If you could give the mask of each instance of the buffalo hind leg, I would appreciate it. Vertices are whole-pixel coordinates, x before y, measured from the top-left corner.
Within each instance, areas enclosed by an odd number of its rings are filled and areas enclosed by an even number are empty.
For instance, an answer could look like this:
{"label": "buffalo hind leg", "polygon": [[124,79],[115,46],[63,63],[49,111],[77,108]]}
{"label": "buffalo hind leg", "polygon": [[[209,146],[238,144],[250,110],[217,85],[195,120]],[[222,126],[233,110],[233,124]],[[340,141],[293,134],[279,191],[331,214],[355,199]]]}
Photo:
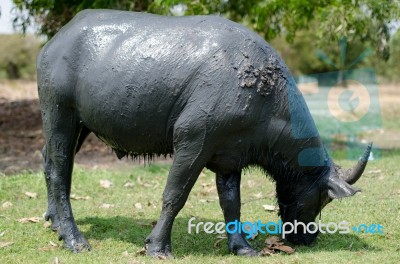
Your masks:
{"label": "buffalo hind leg", "polygon": [[[235,220],[240,221],[240,209],[241,205],[240,198],[240,189],[241,171],[226,174],[216,173],[216,181],[220,204],[223,212],[226,224]],[[231,234],[228,233],[228,245],[229,251],[237,255],[252,256],[256,256],[258,255],[257,251],[252,248],[246,240],[243,233],[241,234],[236,232]]]}
{"label": "buffalo hind leg", "polygon": [[64,240],[64,246],[74,252],[79,252],[85,249],[90,250],[90,245],[79,231],[74,219],[70,202],[70,193],[72,172],[75,152],[81,128],[77,119],[71,109],[63,109],[60,105],[58,111],[49,111],[43,110],[44,119],[44,131],[46,140],[46,144],[43,150],[45,176],[48,193],[48,210],[45,217],[52,220],[52,228],[57,229],[60,240]]}
{"label": "buffalo hind leg", "polygon": [[52,225],[51,226],[51,227],[53,231],[57,231],[60,226],[60,220],[58,216],[57,209],[53,194],[52,189],[50,186],[50,181],[51,169],[52,165],[48,160],[47,153],[47,149],[45,145],[42,150],[43,162],[44,171],[47,190],[48,206],[48,208],[45,214],[45,220],[47,221],[51,220]]}
{"label": "buffalo hind leg", "polygon": [[[44,146],[42,150],[43,162],[44,171],[45,175],[47,191],[48,201],[48,209],[45,215],[45,220],[47,221],[51,220],[52,225],[51,226],[51,227],[53,231],[57,231],[60,224],[56,208],[56,205],[52,191],[50,187],[50,179],[51,163],[47,161],[47,153],[46,146]],[[79,137],[76,149],[76,153],[79,151],[84,141],[90,133],[91,131],[86,128],[87,127],[82,127]]]}
{"label": "buffalo hind leg", "polygon": [[82,126],[79,136],[76,148],[75,153],[78,153],[82,146],[85,140],[91,132],[86,126]]}

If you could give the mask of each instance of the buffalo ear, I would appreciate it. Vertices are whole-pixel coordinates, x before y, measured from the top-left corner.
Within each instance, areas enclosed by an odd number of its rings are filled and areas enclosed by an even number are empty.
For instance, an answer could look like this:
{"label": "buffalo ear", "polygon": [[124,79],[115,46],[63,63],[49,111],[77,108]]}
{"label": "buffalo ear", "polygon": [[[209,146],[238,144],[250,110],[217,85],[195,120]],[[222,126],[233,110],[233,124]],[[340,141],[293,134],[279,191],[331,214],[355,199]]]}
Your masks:
{"label": "buffalo ear", "polygon": [[328,196],[332,199],[336,199],[348,197],[352,196],[356,193],[361,191],[360,189],[353,187],[346,182],[340,178],[336,176],[331,176],[330,178],[329,176],[328,189]]}

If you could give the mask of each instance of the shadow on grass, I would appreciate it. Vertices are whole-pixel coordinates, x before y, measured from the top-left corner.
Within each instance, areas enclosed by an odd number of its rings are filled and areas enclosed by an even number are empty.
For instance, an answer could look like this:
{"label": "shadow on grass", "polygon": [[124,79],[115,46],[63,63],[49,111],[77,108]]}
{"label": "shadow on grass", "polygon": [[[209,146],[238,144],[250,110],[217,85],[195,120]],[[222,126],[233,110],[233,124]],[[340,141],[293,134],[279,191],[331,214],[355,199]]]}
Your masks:
{"label": "shadow on grass", "polygon": [[349,251],[355,252],[360,251],[371,251],[378,252],[383,250],[381,248],[369,245],[364,239],[359,236],[355,234],[343,234],[335,233],[333,234],[319,234],[315,243],[308,247],[306,246],[298,246],[297,249],[298,252],[320,252]]}
{"label": "shadow on grass", "polygon": [[[100,240],[110,239],[124,241],[133,244],[138,247],[143,247],[145,238],[149,235],[152,229],[151,223],[155,220],[142,218],[137,219],[126,217],[115,216],[107,218],[93,217],[88,217],[77,221],[77,225],[89,225],[89,229],[83,233],[86,238]],[[175,256],[195,255],[220,256],[229,254],[227,247],[227,241],[226,239],[216,245],[217,235],[201,232],[200,234],[188,233],[187,224],[190,218],[183,218],[177,217],[175,221],[172,233],[172,245]],[[314,252],[355,251],[381,251],[382,249],[368,245],[364,239],[354,234],[337,234],[319,235],[316,242],[309,246],[298,246],[292,245],[299,253]],[[255,249],[260,250],[264,247],[264,241],[267,235],[259,235],[256,239],[249,242]],[[202,219],[200,221],[217,223],[216,219]]]}
{"label": "shadow on grass", "polygon": [[[154,219],[134,218],[116,216],[108,218],[98,217],[89,217],[82,219],[76,221],[78,225],[89,225],[89,230],[81,232],[89,241],[92,239],[101,240],[110,239],[124,241],[133,244],[138,247],[143,247],[145,238],[149,235],[152,229],[152,223],[156,223]],[[210,234],[207,234],[203,232],[199,234],[188,234],[187,225],[189,218],[181,218],[177,217],[175,220],[172,232],[172,245],[174,256],[195,255],[213,255],[213,256],[229,254],[227,247],[227,240],[222,241],[218,246],[213,246],[218,236]],[[215,219],[211,220],[207,219],[202,219],[202,221],[211,221],[216,222]]]}
{"label": "shadow on grass", "polygon": [[151,225],[152,220],[148,219],[137,219],[126,217],[116,216],[108,218],[100,217],[89,217],[82,219],[76,221],[78,225],[90,225],[89,230],[82,232],[85,237],[90,240],[91,239],[102,240],[109,239],[125,241],[139,246],[143,246],[143,242],[146,237],[150,232],[152,228]]}

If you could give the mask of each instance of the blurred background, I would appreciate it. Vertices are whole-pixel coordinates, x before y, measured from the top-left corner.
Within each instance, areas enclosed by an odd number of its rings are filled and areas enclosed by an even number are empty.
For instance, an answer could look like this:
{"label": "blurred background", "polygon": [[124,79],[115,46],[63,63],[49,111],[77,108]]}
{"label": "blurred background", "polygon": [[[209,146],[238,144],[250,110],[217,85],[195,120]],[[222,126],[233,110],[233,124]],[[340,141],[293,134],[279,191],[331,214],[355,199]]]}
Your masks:
{"label": "blurred background", "polygon": [[[65,24],[79,11],[88,8],[106,8],[146,12],[173,16],[192,15],[219,15],[243,24],[267,40],[281,55],[298,82],[300,88],[305,95],[313,116],[323,113],[320,106],[314,108],[313,100],[317,97],[307,96],[315,93],[315,87],[306,84],[316,82],[318,87],[326,87],[330,89],[337,82],[350,91],[353,87],[347,83],[345,79],[353,79],[366,86],[371,85],[369,100],[378,104],[379,123],[373,121],[373,126],[364,125],[351,135],[345,135],[337,128],[334,136],[331,130],[322,135],[329,146],[338,141],[332,148],[334,155],[344,158],[348,157],[346,151],[349,141],[364,143],[372,139],[382,154],[386,152],[396,153],[400,146],[400,94],[399,90],[400,74],[399,64],[400,54],[400,2],[393,0],[376,1],[372,0],[321,0],[317,1],[287,0],[198,0],[194,1],[178,0],[143,0],[139,1],[119,0],[115,1],[101,0],[84,1],[12,0],[1,0],[0,5],[0,174],[10,175],[25,170],[38,170],[41,165],[40,151],[44,142],[42,133],[40,113],[37,95],[35,64],[36,57],[41,47]],[[130,160],[119,161],[111,150],[91,135],[75,161],[85,167],[118,167],[131,164]],[[373,78],[367,82],[362,74],[365,69],[372,69]],[[320,130],[332,123],[316,123]],[[355,100],[350,93],[351,100],[357,105],[364,99]],[[345,76],[350,70],[360,75]],[[326,84],[327,79],[335,78],[334,83]],[[356,117],[358,111],[346,109]],[[324,102],[325,109],[330,105]]]}

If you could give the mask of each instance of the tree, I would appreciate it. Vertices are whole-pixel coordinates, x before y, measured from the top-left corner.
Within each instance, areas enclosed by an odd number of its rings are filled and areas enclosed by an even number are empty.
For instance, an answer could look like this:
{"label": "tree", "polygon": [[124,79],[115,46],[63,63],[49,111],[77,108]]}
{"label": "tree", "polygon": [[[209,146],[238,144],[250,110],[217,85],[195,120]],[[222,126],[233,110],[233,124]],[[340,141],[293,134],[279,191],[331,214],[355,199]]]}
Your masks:
{"label": "tree", "polygon": [[14,26],[24,31],[34,21],[40,25],[40,33],[52,37],[57,31],[77,14],[81,10],[90,8],[95,9],[105,8],[135,11],[146,11],[149,7],[151,0],[130,1],[131,0],[118,0],[114,1],[106,0],[82,0],[84,1],[76,0],[13,0],[16,7]]}
{"label": "tree", "polygon": [[[114,1],[104,0],[86,0],[82,1],[72,0],[13,0],[17,7],[17,11],[15,19],[15,26],[23,30],[34,20],[41,25],[41,33],[51,37],[80,10],[88,8],[106,8],[148,12],[167,15],[221,14],[232,20],[242,23],[256,31],[267,40],[273,39],[283,34],[288,41],[293,41],[299,31],[313,30],[316,36],[315,45],[322,47],[329,43],[335,42],[346,36],[348,43],[359,42],[371,45],[383,59],[388,59],[389,53],[390,26],[392,22],[400,20],[400,0],[316,0],[312,1],[304,0],[175,0],[118,0]],[[317,27],[310,28],[310,25],[317,25]]]}

